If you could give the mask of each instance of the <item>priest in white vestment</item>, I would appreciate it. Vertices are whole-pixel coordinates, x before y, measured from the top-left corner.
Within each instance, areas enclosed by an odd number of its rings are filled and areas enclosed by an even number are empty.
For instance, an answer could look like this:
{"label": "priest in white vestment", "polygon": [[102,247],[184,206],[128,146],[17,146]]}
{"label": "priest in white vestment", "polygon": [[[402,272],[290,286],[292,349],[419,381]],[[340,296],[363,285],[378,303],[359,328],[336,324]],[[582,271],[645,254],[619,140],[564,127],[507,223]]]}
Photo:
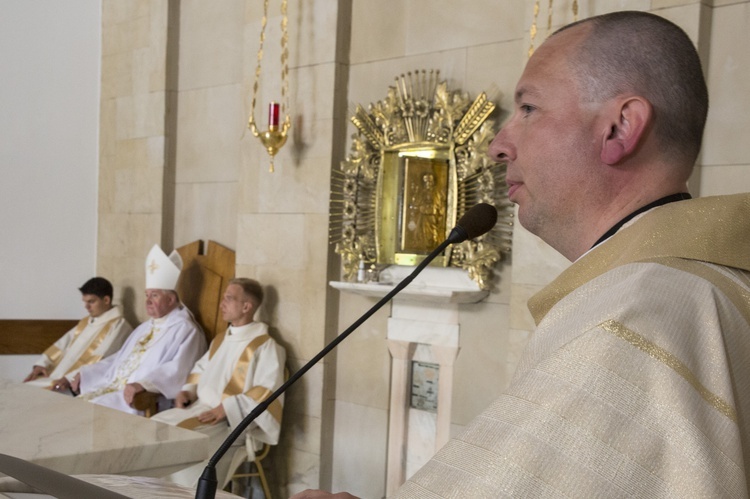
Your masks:
{"label": "priest in white vestment", "polygon": [[[385,492],[391,498],[607,497],[672,498],[681,497],[748,498],[750,486],[750,193],[691,199],[686,187],[700,149],[709,100],[698,53],[686,33],[663,17],[643,12],[613,12],[568,26],[549,36],[530,58],[515,91],[515,112],[488,147],[491,160],[506,163],[509,199],[518,205],[518,219],[524,226],[574,263],[528,302],[536,327],[507,390],[444,446],[399,489]],[[294,499],[329,497],[321,491],[306,491]]]}
{"label": "priest in white vestment", "polygon": [[79,288],[84,305],[89,315],[81,320],[77,325],[65,334],[52,345],[37,359],[31,372],[24,381],[30,385],[42,387],[62,392],[69,390],[70,384],[81,366],[93,363],[119,350],[133,329],[123,316],[121,308],[112,304],[113,288],[109,281],[101,277],[95,277],[90,279]]}
{"label": "priest in white vestment", "polygon": [[82,367],[72,385],[74,391],[80,390],[80,396],[86,400],[133,414],[142,414],[131,406],[136,394],[143,391],[161,394],[164,400],[175,398],[195,362],[206,351],[206,341],[204,333],[195,321],[190,311],[180,302],[175,290],[182,266],[182,261],[176,250],[168,257],[156,244],[150,252],[146,262],[146,308],[150,319],[138,326],[118,352],[94,364]]}
{"label": "priest in white vestment", "polygon": [[[195,365],[185,385],[175,399],[176,408],[156,414],[152,419],[205,433],[211,437],[210,449],[213,453],[234,428],[261,402],[284,382],[285,350],[269,336],[267,324],[254,321],[254,316],[263,299],[262,287],[255,281],[244,277],[230,280],[220,306],[224,320],[230,323],[230,327],[212,341],[208,351]],[[250,457],[265,444],[275,445],[279,438],[283,405],[283,395],[273,402],[249,427],[233,448],[217,464],[217,478],[222,489],[239,464]],[[196,483],[206,464],[202,463],[172,475],[167,479],[190,486]]]}

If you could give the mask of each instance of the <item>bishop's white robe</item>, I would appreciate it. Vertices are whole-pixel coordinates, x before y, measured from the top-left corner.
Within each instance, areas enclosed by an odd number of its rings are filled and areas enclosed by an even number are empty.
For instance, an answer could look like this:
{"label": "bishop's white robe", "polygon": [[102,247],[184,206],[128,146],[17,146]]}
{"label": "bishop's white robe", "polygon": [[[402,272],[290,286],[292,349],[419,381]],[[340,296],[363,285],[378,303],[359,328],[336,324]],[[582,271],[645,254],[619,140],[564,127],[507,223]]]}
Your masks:
{"label": "bishop's white robe", "polygon": [[[196,364],[182,389],[197,395],[198,399],[186,408],[174,408],[157,414],[150,419],[195,430],[209,435],[211,453],[215,452],[229,434],[258,404],[264,400],[284,382],[285,350],[268,335],[267,324],[254,322],[244,326],[230,328],[212,341],[209,350]],[[283,394],[273,402],[249,427],[244,436],[236,441],[246,445],[237,445],[228,451],[217,466],[217,476],[221,486],[225,485],[231,472],[243,461],[254,454],[265,443],[275,445],[279,438],[283,405]],[[196,483],[205,466],[205,462],[177,473],[167,478],[175,482],[190,486]],[[213,425],[204,425],[197,421],[197,416],[222,404],[228,419]]]}
{"label": "bishop's white robe", "polygon": [[447,444],[394,495],[400,498],[470,497],[475,498],[520,497],[748,497],[748,472],[750,468],[750,194],[681,201],[656,208],[640,216],[573,264],[561,276],[530,300],[529,307],[538,325],[508,390],[468,425],[465,431]]}
{"label": "bishop's white robe", "polygon": [[33,365],[45,367],[50,373],[48,377],[41,377],[26,383],[30,385],[49,388],[52,382],[65,376],[69,381],[73,379],[81,366],[91,364],[116,352],[122,345],[132,331],[132,327],[123,317],[121,307],[115,306],[96,318],[86,317],[48,348]]}
{"label": "bishop's white robe", "polygon": [[168,399],[174,398],[187,377],[194,363],[206,350],[205,335],[186,307],[180,306],[161,319],[150,319],[138,326],[118,352],[92,365],[84,366],[80,369],[81,379],[80,389],[81,397],[95,403],[133,414],[143,414],[128,405],[124,400],[123,391],[126,384],[139,383],[148,391],[161,394]]}

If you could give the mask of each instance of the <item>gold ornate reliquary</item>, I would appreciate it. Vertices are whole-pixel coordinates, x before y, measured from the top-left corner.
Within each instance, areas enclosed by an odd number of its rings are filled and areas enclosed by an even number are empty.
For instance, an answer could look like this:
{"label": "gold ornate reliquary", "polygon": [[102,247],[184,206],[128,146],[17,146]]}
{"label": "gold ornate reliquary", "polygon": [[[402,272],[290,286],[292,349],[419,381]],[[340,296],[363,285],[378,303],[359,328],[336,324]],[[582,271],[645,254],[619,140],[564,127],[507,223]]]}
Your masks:
{"label": "gold ornate reliquary", "polygon": [[445,239],[457,220],[474,205],[483,201],[498,208],[499,221],[490,233],[449,248],[431,264],[464,268],[481,289],[490,289],[494,265],[510,250],[514,212],[508,200],[504,165],[492,162],[487,155],[487,148],[495,133],[493,120],[487,119],[496,107],[483,92],[472,101],[466,93],[449,89],[445,81],[439,81],[439,72],[422,70],[396,77],[396,86],[388,88],[387,98],[365,108],[358,104],[350,119],[358,130],[352,137],[351,153],[332,176],[330,238],[342,260],[344,279],[353,281],[362,262],[369,267],[393,265],[416,265]]}

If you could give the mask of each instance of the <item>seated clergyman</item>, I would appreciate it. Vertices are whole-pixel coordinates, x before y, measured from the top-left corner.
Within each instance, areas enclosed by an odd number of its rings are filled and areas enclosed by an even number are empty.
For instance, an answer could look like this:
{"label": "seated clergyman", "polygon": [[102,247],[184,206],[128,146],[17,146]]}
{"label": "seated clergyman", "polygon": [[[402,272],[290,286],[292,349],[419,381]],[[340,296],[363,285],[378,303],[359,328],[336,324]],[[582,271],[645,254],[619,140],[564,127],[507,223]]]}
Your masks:
{"label": "seated clergyman", "polygon": [[81,397],[95,403],[135,414],[142,414],[131,406],[136,394],[143,391],[161,394],[167,400],[175,397],[195,362],[206,350],[205,336],[190,312],[180,301],[175,290],[182,266],[182,261],[178,253],[174,252],[168,257],[156,244],[150,252],[146,262],[146,309],[150,319],[139,325],[117,353],[94,364],[82,367],[72,384],[73,391],[80,391]]}
{"label": "seated clergyman", "polygon": [[93,363],[117,351],[122,345],[132,331],[130,324],[124,319],[121,308],[113,304],[113,287],[107,279],[100,277],[95,277],[90,279],[79,288],[85,308],[89,314],[45,351],[37,360],[31,372],[24,381],[31,385],[48,388],[57,391],[69,391],[71,382],[81,366]]}
{"label": "seated clergyman", "polygon": [[[228,435],[256,405],[264,400],[284,382],[285,350],[268,335],[268,325],[254,321],[254,316],[263,299],[263,289],[257,281],[245,278],[230,280],[220,306],[223,317],[231,326],[212,341],[208,351],[195,365],[185,385],[175,399],[176,408],[158,414],[151,419],[207,433],[212,438],[210,449],[215,450]],[[230,472],[250,455],[251,459],[264,443],[275,445],[279,439],[283,396],[277,399],[250,425],[245,437],[245,445],[236,447],[234,452],[224,457],[217,466],[217,476],[222,486],[226,484]],[[167,477],[173,481],[187,485],[194,485],[205,466],[205,462]]]}

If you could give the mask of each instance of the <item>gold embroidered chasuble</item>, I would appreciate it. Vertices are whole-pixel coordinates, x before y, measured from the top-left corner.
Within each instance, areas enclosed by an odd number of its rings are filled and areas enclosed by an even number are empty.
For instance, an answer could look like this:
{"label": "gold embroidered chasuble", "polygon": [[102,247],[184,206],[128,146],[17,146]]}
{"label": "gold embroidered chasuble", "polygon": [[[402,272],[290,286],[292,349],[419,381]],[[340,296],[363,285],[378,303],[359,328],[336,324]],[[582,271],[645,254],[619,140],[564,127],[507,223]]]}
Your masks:
{"label": "gold embroidered chasuble", "polygon": [[750,195],[736,195],[683,201],[656,208],[642,215],[575,263],[528,303],[537,325],[509,389],[453,439],[400,489],[395,497],[738,497],[749,497],[746,470],[750,463],[750,232]]}

